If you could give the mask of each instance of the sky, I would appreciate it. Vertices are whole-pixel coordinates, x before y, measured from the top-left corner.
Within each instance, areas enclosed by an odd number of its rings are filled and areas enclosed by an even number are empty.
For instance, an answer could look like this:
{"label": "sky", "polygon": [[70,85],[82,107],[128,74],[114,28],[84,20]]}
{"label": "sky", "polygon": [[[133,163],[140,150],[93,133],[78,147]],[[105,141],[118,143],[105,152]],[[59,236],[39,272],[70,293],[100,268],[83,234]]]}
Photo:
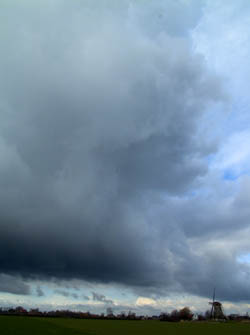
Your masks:
{"label": "sky", "polygon": [[250,71],[250,4],[248,0],[119,0],[74,0],[0,1],[0,259],[0,305],[4,307],[20,305],[48,310],[64,308],[102,313],[110,306],[115,313],[132,310],[138,314],[154,314],[188,306],[194,311],[206,311],[215,286],[217,299],[223,302],[225,313],[250,311],[250,98],[248,90]]}

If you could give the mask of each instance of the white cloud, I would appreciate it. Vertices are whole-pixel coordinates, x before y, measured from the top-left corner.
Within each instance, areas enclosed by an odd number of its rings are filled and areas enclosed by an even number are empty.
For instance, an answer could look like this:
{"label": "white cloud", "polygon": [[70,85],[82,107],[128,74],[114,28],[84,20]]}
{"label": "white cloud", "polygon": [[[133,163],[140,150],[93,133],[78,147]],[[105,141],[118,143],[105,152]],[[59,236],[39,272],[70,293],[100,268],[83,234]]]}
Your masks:
{"label": "white cloud", "polygon": [[156,306],[156,301],[154,299],[143,297],[138,297],[136,301],[136,305],[141,307],[142,306],[148,306],[146,305],[152,306]]}

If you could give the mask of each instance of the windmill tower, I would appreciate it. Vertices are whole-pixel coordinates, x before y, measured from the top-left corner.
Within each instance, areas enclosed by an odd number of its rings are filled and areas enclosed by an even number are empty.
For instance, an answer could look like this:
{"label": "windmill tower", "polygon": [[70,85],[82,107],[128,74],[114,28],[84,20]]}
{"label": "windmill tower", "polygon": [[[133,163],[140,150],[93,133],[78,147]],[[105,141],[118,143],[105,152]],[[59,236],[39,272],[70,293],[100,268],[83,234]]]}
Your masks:
{"label": "windmill tower", "polygon": [[210,318],[213,319],[225,319],[225,317],[223,313],[222,306],[222,305],[219,301],[215,301],[215,289],[214,287],[213,297],[213,301],[208,303],[212,305],[211,308]]}

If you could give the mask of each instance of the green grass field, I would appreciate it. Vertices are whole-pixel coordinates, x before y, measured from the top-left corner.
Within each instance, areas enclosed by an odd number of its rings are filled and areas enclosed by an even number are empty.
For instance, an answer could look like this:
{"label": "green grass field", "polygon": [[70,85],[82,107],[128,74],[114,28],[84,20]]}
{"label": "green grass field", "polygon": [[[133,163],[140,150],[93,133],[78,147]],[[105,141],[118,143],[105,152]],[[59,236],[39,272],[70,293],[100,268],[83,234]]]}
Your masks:
{"label": "green grass field", "polygon": [[155,321],[128,321],[88,320],[64,319],[20,317],[4,316],[0,316],[0,335],[58,335],[56,334],[64,335],[117,335],[145,335],[170,334],[177,335],[181,334],[204,335],[208,334],[211,335],[222,334],[233,335],[250,334],[250,323],[171,323]]}

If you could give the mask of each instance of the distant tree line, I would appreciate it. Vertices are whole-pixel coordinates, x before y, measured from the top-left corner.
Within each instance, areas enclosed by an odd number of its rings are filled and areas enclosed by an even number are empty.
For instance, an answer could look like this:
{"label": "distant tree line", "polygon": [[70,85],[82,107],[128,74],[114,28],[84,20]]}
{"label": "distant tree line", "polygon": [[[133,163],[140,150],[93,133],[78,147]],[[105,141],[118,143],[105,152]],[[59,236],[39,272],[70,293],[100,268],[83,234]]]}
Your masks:
{"label": "distant tree line", "polygon": [[174,310],[170,313],[162,313],[160,316],[160,320],[162,321],[177,322],[182,320],[185,321],[189,321],[193,320],[194,315],[188,307],[185,307],[179,310]]}
{"label": "distant tree line", "polygon": [[32,309],[28,310],[21,306],[13,308],[0,308],[0,315],[20,316],[41,317],[52,317],[69,318],[92,319],[117,319],[122,320],[120,319],[133,320],[141,320],[144,316],[136,316],[136,314],[130,311],[126,314],[125,312],[119,313],[121,314],[114,315],[112,309],[108,307],[106,315],[104,313],[100,314],[96,314],[88,312],[78,312],[67,310],[44,311],[40,311],[39,309]]}
{"label": "distant tree line", "polygon": [[[100,314],[96,314],[88,312],[78,312],[67,310],[41,311],[37,308],[28,310],[21,306],[13,308],[0,308],[0,315],[20,316],[41,317],[71,318],[86,319],[92,319],[133,320],[157,320],[170,322],[191,321],[206,321],[211,319],[211,315],[210,311],[207,311],[203,314],[198,314],[194,315],[189,307],[185,307],[179,310],[176,309],[169,313],[162,313],[158,316],[159,315],[152,316],[150,317],[142,315],[138,316],[134,313],[130,311],[127,313],[123,312],[119,314],[114,314],[111,308],[107,309],[106,316],[104,313]],[[250,321],[248,313],[244,314],[246,315],[233,314],[227,315],[227,320],[236,321]]]}

